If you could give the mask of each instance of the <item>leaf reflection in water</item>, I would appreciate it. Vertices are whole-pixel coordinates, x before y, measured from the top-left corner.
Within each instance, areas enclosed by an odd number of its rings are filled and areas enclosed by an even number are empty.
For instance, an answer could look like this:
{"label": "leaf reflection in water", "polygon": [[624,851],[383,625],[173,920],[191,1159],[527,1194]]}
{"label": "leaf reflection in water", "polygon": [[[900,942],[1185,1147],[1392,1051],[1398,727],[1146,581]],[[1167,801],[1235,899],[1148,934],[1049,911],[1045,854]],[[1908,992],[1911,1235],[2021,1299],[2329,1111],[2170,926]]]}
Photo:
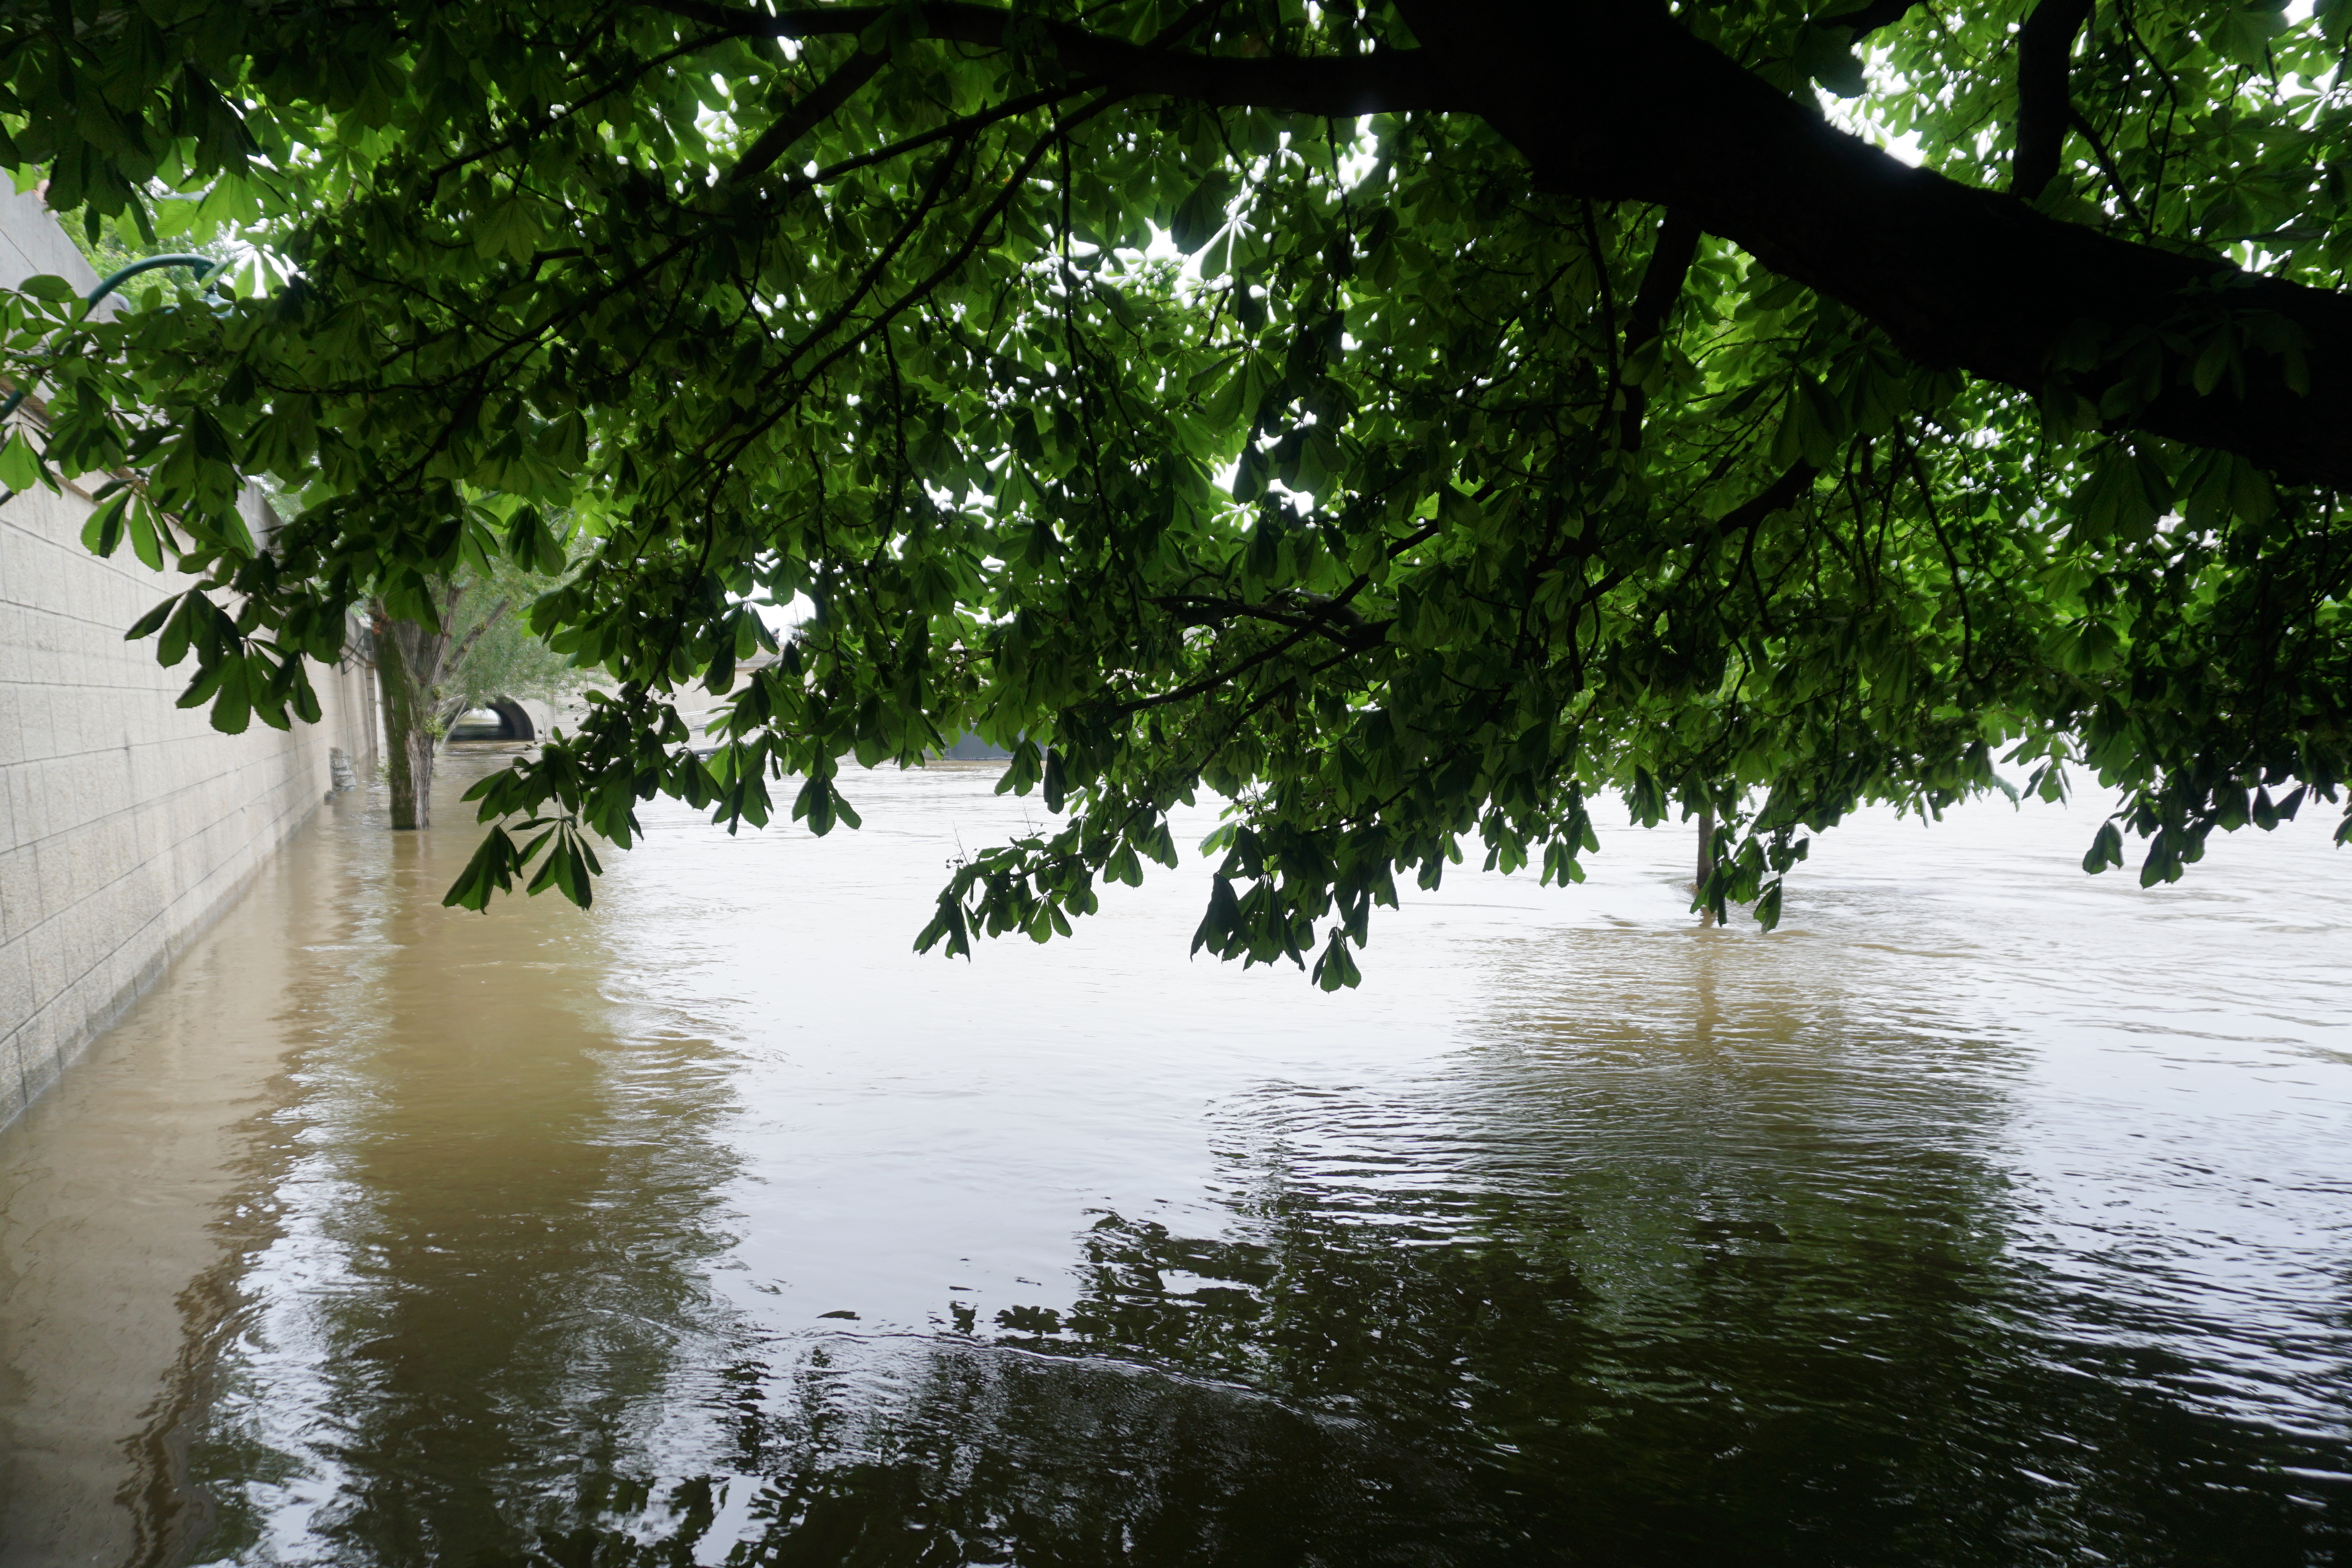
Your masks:
{"label": "leaf reflection in water", "polygon": [[[1682,1250],[1690,1266],[1637,1312],[1617,1312],[1584,1280],[1579,1254],[1627,1243],[1564,1182],[1550,1200],[1457,1192],[1375,1223],[1347,1214],[1349,1196],[1269,1167],[1237,1239],[1183,1237],[1155,1222],[1105,1213],[1079,1237],[1083,1289],[1072,1309],[1009,1310],[995,1339],[813,1336],[787,1367],[738,1366],[736,1445],[726,1464],[656,1499],[647,1482],[582,1500],[604,1524],[544,1542],[516,1563],[1042,1564],[2016,1563],[2055,1562],[2320,1564],[2347,1539],[2343,1489],[2313,1482],[2337,1448],[2184,1406],[2160,1360],[2119,1345],[2055,1344],[2028,1323],[2065,1312],[1984,1249],[1948,1253],[1951,1225],[1985,1222],[1966,1206],[1864,1204],[1859,1216],[1783,1211],[1783,1221],[1723,1217],[1722,1193],[1656,1194],[1641,1247]],[[1911,1190],[1989,1191],[1983,1173],[1930,1160]]]}
{"label": "leaf reflection in water", "polygon": [[[943,1563],[1439,1563],[1454,1562],[1494,1532],[1455,1474],[1352,1419],[1304,1411],[1261,1395],[1120,1361],[1039,1354],[1003,1345],[934,1341],[917,1349],[845,1341],[816,1344],[791,1380],[791,1416],[749,1423],[742,1433],[759,1470],[684,1481],[656,1501],[646,1483],[602,1483],[583,1495],[583,1511],[631,1519],[544,1539],[536,1549],[499,1563],[643,1564],[708,1561],[854,1567]],[[897,1386],[897,1398],[877,1402],[855,1385],[880,1381]]]}

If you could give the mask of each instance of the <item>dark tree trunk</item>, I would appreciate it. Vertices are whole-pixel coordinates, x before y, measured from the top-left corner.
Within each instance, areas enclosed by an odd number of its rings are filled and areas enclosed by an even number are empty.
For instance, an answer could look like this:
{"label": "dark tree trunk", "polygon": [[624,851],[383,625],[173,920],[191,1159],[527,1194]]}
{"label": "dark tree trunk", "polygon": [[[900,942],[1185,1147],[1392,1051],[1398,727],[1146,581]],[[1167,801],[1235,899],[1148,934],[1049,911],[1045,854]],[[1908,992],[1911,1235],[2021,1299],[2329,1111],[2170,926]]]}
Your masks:
{"label": "dark tree trunk", "polygon": [[2029,202],[2039,195],[2059,171],[2071,115],[2071,57],[2074,40],[2092,13],[2092,0],[2041,0],[2021,28],[2018,44],[2018,105],[2010,193]]}
{"label": "dark tree trunk", "polygon": [[[1697,842],[1694,888],[1694,898],[1703,895],[1713,869],[1713,852],[1716,831],[1716,815],[1712,802],[1700,806],[1697,820]],[[1712,912],[1702,912],[1702,923],[1712,924]]]}
{"label": "dark tree trunk", "polygon": [[449,642],[447,631],[434,632],[414,622],[390,619],[381,602],[371,603],[379,684],[383,709],[392,827],[395,830],[422,830],[430,826],[430,789],[438,743],[434,686],[440,674]]}

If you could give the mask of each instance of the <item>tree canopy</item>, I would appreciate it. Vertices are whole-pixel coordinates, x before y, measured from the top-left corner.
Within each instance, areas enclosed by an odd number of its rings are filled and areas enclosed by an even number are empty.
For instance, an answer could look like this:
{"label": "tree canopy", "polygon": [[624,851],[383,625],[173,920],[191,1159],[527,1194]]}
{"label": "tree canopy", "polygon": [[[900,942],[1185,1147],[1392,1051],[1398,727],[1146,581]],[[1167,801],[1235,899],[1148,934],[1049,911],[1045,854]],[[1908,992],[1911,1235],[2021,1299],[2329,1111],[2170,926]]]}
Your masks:
{"label": "tree canopy", "polygon": [[[857,822],[843,763],[911,763],[969,730],[1013,750],[1006,779],[1062,820],[959,867],[921,943],[965,953],[974,934],[1053,935],[1150,860],[1176,863],[1166,812],[1205,787],[1232,800],[1199,946],[1353,983],[1372,907],[1465,858],[1573,882],[1605,795],[1646,821],[1708,807],[1725,824],[1703,900],[1771,920],[1806,836],[1872,800],[1927,812],[1989,788],[2064,790],[2070,766],[2132,793],[2084,862],[2121,865],[2125,828],[2146,839],[2142,881],[2177,878],[2215,827],[2267,826],[2347,779],[2352,388],[2344,0],[2313,8],[2047,0],[2024,7],[1621,0],[1120,0],[876,5],[384,0],[23,0],[0,8],[0,155],[84,224],[177,243],[230,233],[259,249],[232,294],[160,280],[103,320],[42,279],[4,304],[10,379],[41,383],[47,442],[0,451],[0,478],[112,471],[90,542],[204,574],[141,622],[224,729],[310,710],[302,657],[330,657],[358,598],[430,622],[430,582],[497,557],[552,569],[560,511],[588,564],[531,609],[532,625],[608,686],[583,727],[479,791],[489,837],[451,898],[478,907],[520,874],[587,901],[594,836],[629,844],[637,802],[667,791],[733,822]],[[667,701],[773,644],[759,606],[806,601],[814,614],[739,691],[711,748]],[[256,474],[297,491],[303,510],[265,544],[245,533],[232,497]]]}

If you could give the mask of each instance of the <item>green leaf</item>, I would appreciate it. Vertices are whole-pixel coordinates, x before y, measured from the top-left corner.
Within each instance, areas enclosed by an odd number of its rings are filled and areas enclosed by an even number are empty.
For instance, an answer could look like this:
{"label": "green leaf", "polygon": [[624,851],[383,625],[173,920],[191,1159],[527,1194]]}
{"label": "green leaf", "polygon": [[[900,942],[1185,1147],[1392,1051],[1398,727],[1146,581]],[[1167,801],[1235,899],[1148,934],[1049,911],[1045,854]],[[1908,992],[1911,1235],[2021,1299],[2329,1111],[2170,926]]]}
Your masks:
{"label": "green leaf", "polygon": [[1801,374],[1795,378],[1784,406],[1780,430],[1774,441],[1772,460],[1776,466],[1791,467],[1801,459],[1826,471],[1841,467],[1846,427],[1845,415],[1830,394],[1815,379]]}
{"label": "green leaf", "polygon": [[[95,510],[86,521],[81,533],[81,542],[86,549],[100,557],[110,557],[123,537],[125,515],[132,496],[127,490]],[[5,466],[5,455],[0,455],[0,466]]]}
{"label": "green leaf", "polygon": [[1208,246],[1200,264],[1199,274],[1203,280],[1213,280],[1224,275],[1228,267],[1234,238],[1232,229],[1228,225]]}
{"label": "green leaf", "polygon": [[2286,28],[2284,7],[2260,4],[2232,6],[2222,11],[2218,27],[2209,37],[2216,49],[2231,61],[2252,69],[2266,68],[2271,41]]}
{"label": "green leaf", "polygon": [[241,734],[247,728],[252,710],[249,664],[245,655],[236,654],[225,659],[212,701],[210,722],[215,730],[227,734]]}
{"label": "green leaf", "polygon": [[1327,993],[1357,987],[1361,981],[1360,970],[1349,954],[1348,935],[1336,925],[1331,931],[1326,946],[1318,959],[1311,975],[1312,981]]}
{"label": "green leaf", "polygon": [[2105,442],[2094,455],[2092,476],[2072,500],[2084,538],[2096,541],[2114,537],[2132,541],[2147,538],[2173,503],[2172,485],[2161,461],[2152,451],[2139,450],[2121,440]]}
{"label": "green leaf", "polygon": [[2111,821],[2102,825],[2092,847],[2084,856],[2083,868],[2087,873],[2097,874],[2111,866],[2120,868],[2123,864],[2121,832],[2116,824]]}
{"label": "green leaf", "polygon": [[1188,256],[1199,252],[1226,223],[1226,208],[1234,189],[1231,179],[1222,170],[1202,180],[1177,208],[1171,227],[1171,238],[1178,249]]}
{"label": "green leaf", "polygon": [[21,429],[9,432],[5,446],[0,446],[0,483],[9,490],[20,493],[32,489],[46,476],[43,464]]}
{"label": "green leaf", "polygon": [[1066,787],[1064,777],[1064,763],[1062,754],[1058,748],[1052,748],[1045,753],[1042,779],[1042,789],[1045,807],[1050,813],[1060,814],[1066,802]]}
{"label": "green leaf", "polygon": [[[164,565],[156,520],[147,502],[142,497],[128,507],[128,525],[135,556],[151,570],[161,570]],[[131,499],[127,491],[119,500]]]}
{"label": "green leaf", "polygon": [[[492,893],[510,890],[515,871],[530,858],[530,850],[518,856],[512,840],[504,828],[492,826],[461,873],[444,895],[443,905],[485,912]],[[544,834],[531,845],[533,852],[544,839]]]}
{"label": "green leaf", "polygon": [[1800,31],[1794,55],[1794,65],[1803,75],[1839,97],[1853,98],[1864,91],[1865,77],[1862,62],[1850,51],[1851,30],[1842,26],[1824,26],[1807,22]]}
{"label": "green leaf", "polygon": [[180,596],[174,596],[159,603],[140,618],[125,634],[124,641],[136,641],[154,633],[181,604]]}
{"label": "green leaf", "polygon": [[475,235],[475,247],[482,256],[519,264],[529,261],[544,234],[532,203],[520,194],[510,194],[491,204],[483,214]]}

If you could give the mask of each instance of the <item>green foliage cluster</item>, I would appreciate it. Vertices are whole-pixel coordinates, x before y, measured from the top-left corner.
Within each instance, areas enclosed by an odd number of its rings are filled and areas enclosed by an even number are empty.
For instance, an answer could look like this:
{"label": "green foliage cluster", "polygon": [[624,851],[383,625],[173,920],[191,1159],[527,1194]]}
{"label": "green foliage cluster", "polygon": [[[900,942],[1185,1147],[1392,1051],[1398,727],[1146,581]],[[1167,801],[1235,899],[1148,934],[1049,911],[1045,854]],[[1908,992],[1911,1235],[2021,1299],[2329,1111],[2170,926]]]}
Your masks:
{"label": "green foliage cluster", "polygon": [[[306,700],[301,658],[331,656],[355,598],[412,599],[467,561],[538,562],[565,507],[594,553],[529,611],[531,629],[613,686],[581,728],[482,788],[482,820],[529,817],[566,844],[633,841],[636,802],[666,791],[736,822],[851,822],[842,764],[913,763],[965,730],[1013,750],[1005,780],[1066,821],[961,865],[920,942],[962,954],[977,934],[1051,936],[1149,862],[1176,862],[1166,813],[1206,788],[1233,801],[1198,947],[1354,984],[1372,908],[1465,861],[1575,882],[1604,796],[1649,823],[1709,805],[1726,825],[1701,903],[1752,902],[1768,925],[1808,837],[1870,800],[1928,813],[1990,788],[2060,795],[2076,765],[2130,790],[2146,883],[2178,877],[2215,826],[2269,825],[2350,774],[2352,532],[2332,494],[2134,429],[2135,404],[2182,377],[2223,398],[2252,354],[2294,355],[2294,331],[2219,297],[2168,339],[2083,334],[2029,389],[1906,361],[1879,325],[1641,204],[1536,190],[1518,155],[1476,116],[1419,111],[1322,118],[1089,77],[1075,37],[1223,61],[1385,60],[1413,38],[1388,5],[893,6],[265,5],[159,0],[106,9],[61,4],[0,19],[0,161],[47,165],[52,202],[200,236],[234,225],[274,258],[226,300],[159,279],[110,321],[37,280],[0,302],[8,376],[43,379],[48,439],[0,451],[0,479],[116,471],[107,513],[151,565],[169,555],[204,579],[139,628],[199,657],[195,687],[226,727]],[[2077,52],[2068,156],[2041,204],[2072,222],[2330,286],[2346,264],[2341,0],[2311,16],[2136,0],[2097,11]],[[1998,185],[2015,116],[2015,7],[1915,9],[1872,31],[1777,0],[1685,9],[1688,29],[1793,92],[1815,78],[1958,180]],[[769,650],[706,756],[667,700]],[[263,550],[235,519],[234,494],[253,475],[279,476],[303,507]],[[478,906],[522,871],[531,849],[498,825],[453,898]],[[2144,388],[2083,396],[2075,369],[2145,360]],[[816,614],[778,651],[757,610],[799,600]],[[551,882],[584,900],[584,859]],[[2088,863],[2121,862],[2112,825]]]}

